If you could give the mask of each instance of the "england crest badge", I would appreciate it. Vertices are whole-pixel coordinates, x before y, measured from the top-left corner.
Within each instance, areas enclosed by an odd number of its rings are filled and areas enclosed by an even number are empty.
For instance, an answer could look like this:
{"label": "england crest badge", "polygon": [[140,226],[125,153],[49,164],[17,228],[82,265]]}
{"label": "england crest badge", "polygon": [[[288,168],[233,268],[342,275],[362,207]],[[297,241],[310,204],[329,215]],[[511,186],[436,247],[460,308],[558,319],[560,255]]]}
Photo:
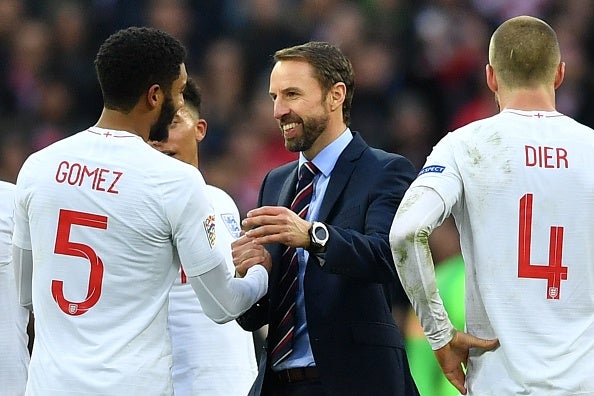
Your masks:
{"label": "england crest badge", "polygon": [[231,235],[235,238],[239,238],[240,234],[240,228],[233,214],[229,213],[225,213],[220,215],[223,221],[223,222]]}

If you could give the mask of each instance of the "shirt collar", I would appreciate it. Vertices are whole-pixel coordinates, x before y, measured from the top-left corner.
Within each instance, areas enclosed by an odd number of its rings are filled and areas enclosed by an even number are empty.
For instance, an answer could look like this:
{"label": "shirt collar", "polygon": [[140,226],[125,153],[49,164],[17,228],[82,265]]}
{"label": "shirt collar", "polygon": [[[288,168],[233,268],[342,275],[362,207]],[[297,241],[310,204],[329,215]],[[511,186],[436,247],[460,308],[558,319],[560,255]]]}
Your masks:
{"label": "shirt collar", "polygon": [[501,113],[507,113],[530,117],[542,118],[563,116],[563,114],[555,110],[551,111],[543,110],[526,110],[510,109],[508,108],[501,111]]}
{"label": "shirt collar", "polygon": [[121,130],[108,129],[95,126],[89,127],[87,131],[95,135],[101,135],[105,137],[126,138],[136,138],[142,141],[144,141],[141,137],[137,135],[127,131]]}
{"label": "shirt collar", "polygon": [[[346,128],[344,132],[315,156],[312,160],[314,164],[326,178],[328,177],[333,169],[340,155],[349,144],[353,138],[350,128]],[[302,152],[299,153],[299,169],[303,163],[308,161],[304,156]]]}

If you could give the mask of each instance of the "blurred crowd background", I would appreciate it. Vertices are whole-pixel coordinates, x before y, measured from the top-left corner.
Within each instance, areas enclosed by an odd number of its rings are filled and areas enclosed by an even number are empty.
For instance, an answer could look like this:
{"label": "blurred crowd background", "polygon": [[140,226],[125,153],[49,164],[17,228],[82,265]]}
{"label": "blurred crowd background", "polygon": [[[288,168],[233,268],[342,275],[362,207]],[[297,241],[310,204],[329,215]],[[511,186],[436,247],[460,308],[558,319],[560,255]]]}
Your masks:
{"label": "blurred crowd background", "polygon": [[0,179],[14,182],[21,165],[28,154],[64,137],[85,129],[96,122],[102,108],[100,90],[94,74],[93,60],[100,44],[119,28],[144,25],[157,27],[178,37],[188,48],[187,70],[198,82],[204,94],[203,116],[208,120],[208,135],[201,148],[201,168],[208,182],[223,188],[235,198],[242,214],[256,205],[259,184],[268,170],[297,156],[285,151],[279,129],[272,115],[272,103],[268,95],[268,80],[272,54],[278,49],[312,40],[324,40],[338,45],[353,61],[356,79],[351,128],[360,132],[373,145],[408,156],[419,169],[431,148],[445,133],[463,124],[496,113],[493,97],[483,82],[489,36],[500,21],[515,15],[528,14],[545,19],[557,30],[567,68],[566,80],[558,92],[558,110],[594,127],[594,86],[592,74],[594,47],[592,0],[190,0],[0,0]]}
{"label": "blurred crowd background", "polygon": [[[200,149],[200,166],[207,182],[225,189],[236,201],[242,216],[256,205],[259,186],[267,171],[298,156],[285,150],[268,93],[268,80],[272,53],[281,48],[313,40],[328,41],[339,46],[354,64],[356,86],[353,103],[351,129],[359,131],[371,145],[407,156],[419,170],[434,144],[446,133],[473,120],[496,114],[494,99],[483,79],[489,38],[496,26],[509,17],[526,14],[545,19],[558,33],[563,59],[567,65],[565,80],[557,94],[558,110],[594,128],[594,2],[590,0],[86,0],[0,0],[0,179],[15,182],[20,167],[29,154],[96,123],[103,105],[92,62],[101,43],[118,29],[130,26],[154,26],[179,38],[188,50],[187,70],[203,91],[203,116],[208,122],[208,134]],[[431,236],[433,256],[439,268],[438,281],[443,296],[448,292],[454,295],[444,299],[449,312],[458,309],[459,328],[463,327],[463,303],[464,264],[460,255],[457,234],[451,219]],[[443,393],[437,391],[436,382],[442,376],[416,320],[407,320],[408,301],[395,301],[395,316],[406,333],[412,369],[423,395],[458,394],[445,382]],[[434,372],[430,372],[427,361],[434,363]]]}

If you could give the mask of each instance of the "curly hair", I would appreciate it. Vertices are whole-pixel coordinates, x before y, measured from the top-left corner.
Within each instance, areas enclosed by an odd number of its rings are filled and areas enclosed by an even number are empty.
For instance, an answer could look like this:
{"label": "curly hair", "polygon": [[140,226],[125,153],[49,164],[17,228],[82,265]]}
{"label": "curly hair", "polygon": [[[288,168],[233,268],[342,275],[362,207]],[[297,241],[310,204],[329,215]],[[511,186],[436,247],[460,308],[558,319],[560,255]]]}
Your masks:
{"label": "curly hair", "polygon": [[327,93],[333,85],[339,82],[343,82],[346,87],[346,96],[342,107],[343,113],[343,120],[347,126],[350,124],[350,113],[355,86],[354,81],[354,73],[352,65],[349,59],[342,53],[340,49],[326,42],[319,42],[313,41],[304,44],[282,49],[278,51],[274,54],[273,59],[276,62],[283,60],[302,60],[308,62],[313,68],[317,78],[324,92]]}
{"label": "curly hair", "polygon": [[181,42],[168,34],[154,28],[142,27],[129,27],[113,34],[101,45],[94,62],[97,75],[101,88],[105,107],[110,109],[128,112],[134,107],[143,93],[153,84],[158,84],[168,93],[171,89],[173,81],[179,77],[181,64],[185,61],[186,51]]}

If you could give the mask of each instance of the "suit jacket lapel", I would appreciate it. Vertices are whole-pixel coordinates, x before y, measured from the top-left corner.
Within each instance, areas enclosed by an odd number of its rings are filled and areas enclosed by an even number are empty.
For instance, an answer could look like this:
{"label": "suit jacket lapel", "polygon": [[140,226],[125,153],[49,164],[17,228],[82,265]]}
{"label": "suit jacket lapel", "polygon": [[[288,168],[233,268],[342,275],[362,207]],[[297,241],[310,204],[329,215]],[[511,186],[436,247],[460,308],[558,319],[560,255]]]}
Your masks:
{"label": "suit jacket lapel", "polygon": [[329,214],[335,203],[349,181],[352,173],[363,152],[368,146],[358,133],[354,132],[353,140],[346,147],[339,157],[332,171],[329,183],[322,202],[318,216],[318,221],[326,221]]}
{"label": "suit jacket lapel", "polygon": [[297,173],[298,165],[298,161],[297,161],[294,169],[290,173],[281,187],[279,198],[278,205],[288,207],[290,207],[291,203],[294,198],[296,191],[298,172]]}

